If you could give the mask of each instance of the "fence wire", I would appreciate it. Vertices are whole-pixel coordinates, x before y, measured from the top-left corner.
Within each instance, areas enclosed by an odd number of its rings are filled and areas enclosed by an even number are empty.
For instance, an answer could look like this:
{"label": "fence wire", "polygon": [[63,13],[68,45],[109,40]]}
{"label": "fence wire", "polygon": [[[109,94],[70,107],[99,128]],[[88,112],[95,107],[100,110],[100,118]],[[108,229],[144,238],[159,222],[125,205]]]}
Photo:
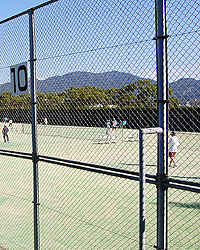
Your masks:
{"label": "fence wire", "polygon": [[[174,113],[169,124],[170,129],[177,131],[177,137],[179,138],[180,144],[177,155],[177,167],[169,169],[169,175],[173,178],[199,183],[199,151],[200,147],[199,140],[199,131],[200,125],[199,120],[200,108],[200,100],[199,96],[200,92],[199,70],[200,48],[198,38],[200,30],[198,26],[199,6],[198,1],[181,1],[175,2],[168,0],[168,32],[170,36],[168,40],[169,75],[169,82],[174,94],[178,100],[178,107],[179,112]],[[197,216],[199,203],[198,202],[198,194],[192,194],[174,190],[169,190],[168,234],[169,249],[195,249],[200,247],[200,242],[195,232],[197,232],[196,226],[200,224]],[[174,111],[171,108],[169,115]],[[174,234],[178,232],[177,238]],[[190,230],[192,227],[192,233]]]}
{"label": "fence wire", "polygon": [[[122,0],[104,1],[60,0],[49,5],[34,10],[35,20],[37,110],[37,138],[38,150],[40,213],[40,249],[139,249],[139,186],[138,182],[139,168],[139,128],[158,127],[158,111],[155,27],[155,2]],[[167,48],[166,55],[168,62],[166,76],[169,83],[169,92],[168,137],[174,131],[180,143],[175,159],[176,166],[167,164],[166,172],[169,178],[167,225],[167,249],[199,249],[198,228],[200,224],[198,217],[200,177],[199,173],[200,159],[200,99],[199,58],[200,54],[198,17],[199,4],[198,0],[176,1],[167,0]],[[31,87],[27,95],[11,96],[10,67],[23,62],[28,62],[28,80],[30,84],[29,18],[27,13],[8,21],[0,24],[0,127],[8,126],[9,143],[2,138],[0,142],[1,165],[0,184],[0,203],[1,219],[0,248],[11,249],[32,249],[34,234],[32,192],[32,134]],[[146,249],[152,249],[156,244],[157,212],[156,185],[146,184]],[[157,140],[155,135],[146,135],[146,169],[147,179],[157,181]],[[188,191],[180,190],[180,185],[186,186]],[[168,152],[171,147],[167,141]]]}

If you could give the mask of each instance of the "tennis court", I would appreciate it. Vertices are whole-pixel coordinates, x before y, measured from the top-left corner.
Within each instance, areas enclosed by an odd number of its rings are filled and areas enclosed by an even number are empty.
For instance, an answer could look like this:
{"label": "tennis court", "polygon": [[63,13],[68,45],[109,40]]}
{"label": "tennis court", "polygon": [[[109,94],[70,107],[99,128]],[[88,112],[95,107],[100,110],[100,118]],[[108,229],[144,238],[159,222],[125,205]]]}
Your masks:
{"label": "tennis court", "polygon": [[[138,249],[139,210],[138,205],[138,196],[139,188],[138,182],[126,179],[89,172],[49,163],[39,162],[40,198],[40,221],[41,249],[99,249],[99,245],[103,249]],[[138,171],[139,144],[136,130],[122,129],[115,131],[115,141],[102,140],[106,134],[106,128],[92,128],[48,126],[38,125],[38,144],[39,154],[90,163],[117,168]],[[1,181],[1,190],[0,203],[2,212],[0,216],[4,224],[4,232],[1,236],[1,244],[13,249],[31,249],[33,244],[32,232],[33,228],[32,179],[32,161],[10,157],[1,156],[1,167],[0,171]],[[198,194],[173,189],[169,189],[169,232],[170,236],[169,249],[199,249],[199,230],[195,220],[199,215]],[[177,157],[178,167],[169,169],[169,176],[199,182],[198,170],[200,166],[199,157],[199,133],[177,133],[181,143]],[[25,152],[32,152],[31,137],[31,125],[15,124],[9,131],[10,143],[0,142],[1,149]],[[156,240],[156,186],[147,184],[146,197],[146,242],[147,248],[152,248]],[[148,135],[146,139],[146,153],[147,173],[156,174],[156,135]],[[179,231],[176,226],[177,222],[183,225]]]}
{"label": "tennis court", "polygon": [[[43,125],[38,125],[38,151],[40,155],[59,157],[64,159],[96,164],[131,170],[138,171],[139,157],[139,147],[138,130],[130,129],[124,129],[120,128],[116,130],[111,130],[111,138],[107,139],[106,128],[92,127],[82,127]],[[184,132],[176,132],[180,142],[179,150],[176,158],[178,167],[169,169],[171,174],[181,178],[188,178],[199,179],[198,170],[200,166],[200,160],[198,156],[200,155],[200,133]],[[14,124],[9,133],[11,141],[11,144],[4,144],[2,139],[2,148],[25,152],[32,152],[31,125],[29,124]],[[147,171],[155,174],[157,163],[157,139],[156,135],[146,135],[146,157]]]}

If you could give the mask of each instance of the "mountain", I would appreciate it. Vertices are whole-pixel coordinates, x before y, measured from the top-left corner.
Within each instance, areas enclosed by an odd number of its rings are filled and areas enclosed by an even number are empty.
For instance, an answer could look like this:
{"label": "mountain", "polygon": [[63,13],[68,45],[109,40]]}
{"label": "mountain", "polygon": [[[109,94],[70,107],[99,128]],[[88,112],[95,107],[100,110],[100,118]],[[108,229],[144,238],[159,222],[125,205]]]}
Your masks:
{"label": "mountain", "polygon": [[[39,93],[53,92],[58,93],[66,90],[66,88],[75,87],[91,86],[95,86],[107,89],[112,88],[120,88],[124,86],[134,82],[138,80],[150,80],[152,79],[143,78],[127,73],[115,71],[110,72],[101,73],[79,72],[74,72],[70,73],[60,76],[55,76],[45,79],[41,80],[37,79],[37,89]],[[176,96],[181,102],[194,100],[196,99],[200,100],[200,80],[196,80],[192,78],[182,78],[177,81],[173,82],[169,84],[173,91],[174,96]],[[0,94],[6,91],[10,91],[10,83],[6,83],[4,84],[0,84]],[[156,82],[152,80],[154,83]]]}
{"label": "mountain", "polygon": [[73,87],[94,86],[107,89],[112,88],[120,88],[124,86],[125,84],[129,84],[134,82],[140,79],[145,79],[140,77],[132,75],[132,74],[113,71],[113,72],[98,73],[80,72],[75,72],[71,73],[61,76],[56,76],[40,81],[37,82],[37,88],[39,92],[44,93],[48,91],[49,92],[58,92],[65,91],[67,87],[68,88]]}
{"label": "mountain", "polygon": [[[145,79],[140,77],[132,75],[133,74],[114,71],[110,72],[101,73],[79,72],[74,72],[70,73],[60,76],[55,76],[44,79],[41,80],[37,79],[37,89],[39,93],[53,92],[58,93],[66,90],[66,88],[75,87],[92,86],[96,86],[107,89],[112,88],[120,88],[124,86],[125,84],[129,84],[134,82],[140,79]],[[10,83],[6,83],[4,84],[0,84],[0,94],[5,91],[10,91]]]}
{"label": "mountain", "polygon": [[8,83],[0,84],[0,96],[2,92],[11,92],[11,88],[10,83],[9,81]]}
{"label": "mountain", "polygon": [[188,102],[196,99],[200,100],[200,80],[196,80],[192,78],[182,78],[170,84],[170,86],[173,90],[173,94],[178,98],[180,102],[188,101]]}

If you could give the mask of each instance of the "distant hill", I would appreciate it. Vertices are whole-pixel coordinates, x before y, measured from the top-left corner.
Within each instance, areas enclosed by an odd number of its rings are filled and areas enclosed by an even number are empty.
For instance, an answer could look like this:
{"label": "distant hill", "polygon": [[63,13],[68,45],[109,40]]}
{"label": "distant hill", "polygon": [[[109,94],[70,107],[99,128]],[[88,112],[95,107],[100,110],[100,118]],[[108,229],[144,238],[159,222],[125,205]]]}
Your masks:
{"label": "distant hill", "polygon": [[145,79],[140,77],[132,75],[132,74],[113,71],[113,72],[98,73],[80,72],[75,72],[71,73],[61,76],[56,76],[43,80],[38,81],[37,86],[38,91],[42,93],[49,92],[58,92],[65,91],[67,87],[68,88],[73,87],[94,86],[107,89],[112,88],[120,88],[127,84],[133,83],[134,82],[140,79]]}
{"label": "distant hill", "polygon": [[[138,80],[150,80],[152,79],[143,78],[127,73],[115,71],[110,72],[101,73],[79,72],[74,72],[70,73],[60,76],[55,76],[42,80],[37,80],[37,88],[38,92],[44,93],[49,92],[53,92],[58,93],[66,90],[66,88],[75,87],[92,86],[96,86],[107,89],[112,88],[120,88],[124,86],[134,82]],[[177,81],[170,83],[170,86],[173,90],[174,96],[176,96],[181,102],[188,101],[196,99],[200,100],[200,80],[196,80],[192,78],[182,78]],[[10,83],[6,83],[4,84],[0,84],[0,94],[6,91],[10,91]]]}
{"label": "distant hill", "polygon": [[200,101],[200,80],[196,80],[192,78],[182,78],[170,84],[170,86],[173,90],[173,94],[180,100],[178,101],[189,101],[197,99]]}

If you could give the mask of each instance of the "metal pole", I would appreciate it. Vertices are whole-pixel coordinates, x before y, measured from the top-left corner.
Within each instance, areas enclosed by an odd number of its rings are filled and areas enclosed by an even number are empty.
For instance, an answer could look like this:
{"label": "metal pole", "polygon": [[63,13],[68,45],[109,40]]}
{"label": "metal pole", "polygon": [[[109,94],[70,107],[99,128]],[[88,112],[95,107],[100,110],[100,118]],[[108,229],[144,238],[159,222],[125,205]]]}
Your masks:
{"label": "metal pole", "polygon": [[36,92],[36,56],[35,35],[35,29],[34,10],[32,9],[28,12],[29,14],[29,27],[30,49],[30,70],[31,86],[31,90],[32,112],[32,147],[33,153],[32,151],[33,167],[33,193],[34,215],[34,250],[39,250],[40,248],[39,231],[39,189],[38,170],[38,166],[37,133],[37,113]]}
{"label": "metal pole", "polygon": [[146,170],[145,155],[146,157],[145,148],[145,135],[148,134],[161,134],[163,133],[163,129],[160,127],[153,127],[155,128],[150,128],[140,129],[139,132],[139,228],[140,232],[139,237],[139,250],[145,250],[145,219],[146,221],[145,214],[145,209],[146,205],[145,201],[146,191]]}
{"label": "metal pole", "polygon": [[[165,41],[165,59],[166,71],[165,69],[166,75],[165,74],[166,84],[166,101],[167,99],[166,108],[166,124],[165,139],[166,137],[165,144],[165,159],[166,163],[165,164],[166,176],[168,176],[168,140],[169,122],[169,90],[168,71],[168,46],[167,39],[168,35],[167,26],[167,1],[165,0],[164,10],[165,28],[164,30],[166,38]],[[165,209],[165,249],[168,249],[168,190],[166,190]]]}
{"label": "metal pole", "polygon": [[156,0],[156,36],[157,62],[157,69],[158,103],[158,117],[159,115],[158,126],[163,128],[163,133],[158,135],[158,164],[157,175],[158,179],[157,192],[157,249],[165,249],[165,234],[166,230],[165,219],[165,203],[166,193],[163,187],[164,178],[166,173],[165,149],[166,127],[166,119],[165,121],[166,113],[166,88],[164,84],[164,39],[166,39],[164,32],[164,0]]}
{"label": "metal pole", "polygon": [[140,129],[139,132],[139,196],[140,198],[139,203],[139,232],[140,230],[139,237],[139,250],[145,250],[145,186],[146,182],[145,177],[146,172],[145,165],[145,133],[144,135],[142,129]]}

